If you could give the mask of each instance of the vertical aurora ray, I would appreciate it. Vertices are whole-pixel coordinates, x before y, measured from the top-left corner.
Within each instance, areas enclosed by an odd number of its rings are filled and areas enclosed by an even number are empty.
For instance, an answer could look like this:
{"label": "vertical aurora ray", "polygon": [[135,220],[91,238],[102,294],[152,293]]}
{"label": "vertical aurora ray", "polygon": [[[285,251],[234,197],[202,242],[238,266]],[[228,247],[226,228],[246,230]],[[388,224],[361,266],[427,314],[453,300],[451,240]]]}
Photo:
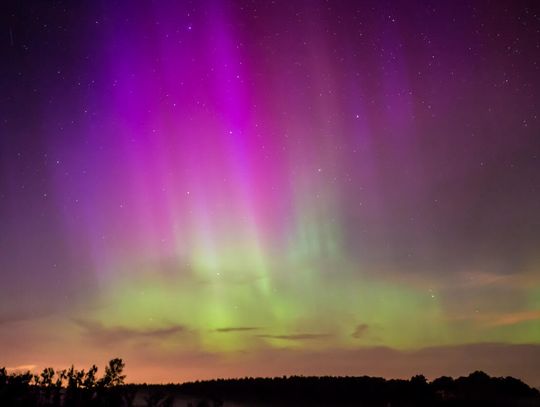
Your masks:
{"label": "vertical aurora ray", "polygon": [[[355,321],[348,315],[354,310],[365,323],[376,324],[362,311],[371,303],[385,333],[379,342],[393,346],[413,346],[419,338],[391,334],[405,314],[423,324],[430,314],[436,327],[439,305],[424,288],[404,287],[372,277],[350,279],[350,291],[338,284],[339,298],[308,299],[323,289],[333,276],[361,274],[371,262],[355,255],[350,226],[344,231],[351,190],[358,190],[355,200],[366,201],[361,217],[383,221],[381,239],[393,239],[385,229],[395,193],[382,187],[387,176],[372,157],[387,149],[375,135],[376,131],[387,133],[388,158],[402,164],[406,171],[400,177],[409,188],[417,188],[412,176],[421,177],[421,171],[411,158],[415,155],[411,123],[412,105],[403,55],[399,58],[399,33],[389,30],[382,42],[394,58],[388,68],[380,74],[381,92],[374,97],[387,108],[376,114],[353,98],[345,101],[339,91],[349,85],[331,57],[334,44],[313,25],[303,32],[313,43],[302,51],[306,66],[302,70],[280,73],[284,86],[278,83],[275,90],[260,86],[256,64],[236,24],[236,10],[228,4],[217,2],[191,12],[187,6],[162,3],[121,11],[105,23],[109,40],[103,44],[105,62],[101,68],[100,94],[113,96],[96,102],[105,104],[106,119],[99,135],[89,123],[81,125],[90,141],[80,145],[74,155],[89,156],[104,163],[100,177],[91,178],[83,189],[93,191],[94,201],[87,203],[81,219],[94,256],[105,297],[126,291],[117,316],[107,308],[102,319],[113,325],[129,320],[132,326],[153,325],[154,317],[143,320],[128,315],[131,309],[151,315],[164,308],[176,310],[165,319],[210,330],[230,326],[264,326],[271,331],[294,331],[302,320],[302,330],[320,332],[320,307],[332,309],[324,319],[334,320],[326,329],[336,332],[337,338],[347,338]],[[201,335],[201,340],[209,350],[224,340]],[[327,24],[319,14],[311,16],[322,28]],[[306,92],[289,94],[291,84]],[[386,300],[378,300],[367,294],[374,290]],[[159,280],[163,274],[173,282],[170,286]],[[59,196],[74,188],[61,186]],[[350,125],[357,129],[351,139],[348,135]],[[430,341],[435,344],[443,340],[437,334]],[[281,70],[271,62],[266,69]],[[414,205],[410,197],[403,204]],[[351,112],[348,118],[339,112]]]}

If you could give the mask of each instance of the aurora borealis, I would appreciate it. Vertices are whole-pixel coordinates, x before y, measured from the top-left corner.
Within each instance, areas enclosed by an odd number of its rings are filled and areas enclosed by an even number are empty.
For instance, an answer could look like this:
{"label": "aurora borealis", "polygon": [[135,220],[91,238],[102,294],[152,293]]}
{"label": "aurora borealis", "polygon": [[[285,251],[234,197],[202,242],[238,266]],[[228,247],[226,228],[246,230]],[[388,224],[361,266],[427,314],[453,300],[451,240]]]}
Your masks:
{"label": "aurora borealis", "polygon": [[97,364],[116,356],[126,360],[128,381],[163,382],[219,377],[295,374],[371,374],[393,377],[457,375],[481,368],[494,375],[513,375],[540,386],[540,60],[540,6],[534,2],[246,1],[31,1],[14,4],[2,17],[0,103],[0,365],[35,367]]}

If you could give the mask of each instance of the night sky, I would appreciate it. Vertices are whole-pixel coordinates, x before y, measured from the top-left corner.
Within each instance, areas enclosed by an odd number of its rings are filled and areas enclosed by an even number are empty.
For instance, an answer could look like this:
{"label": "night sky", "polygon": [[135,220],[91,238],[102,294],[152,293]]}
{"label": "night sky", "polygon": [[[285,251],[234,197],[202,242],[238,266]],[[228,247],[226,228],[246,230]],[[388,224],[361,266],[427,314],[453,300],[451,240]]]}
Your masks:
{"label": "night sky", "polygon": [[246,1],[48,1],[28,0],[5,5],[0,20],[0,364],[11,368],[84,367],[116,357],[125,358],[129,381],[164,382],[217,377],[305,374],[379,375],[389,377],[461,375],[480,368],[493,375],[513,375],[540,386],[540,26],[540,3],[533,1]]}

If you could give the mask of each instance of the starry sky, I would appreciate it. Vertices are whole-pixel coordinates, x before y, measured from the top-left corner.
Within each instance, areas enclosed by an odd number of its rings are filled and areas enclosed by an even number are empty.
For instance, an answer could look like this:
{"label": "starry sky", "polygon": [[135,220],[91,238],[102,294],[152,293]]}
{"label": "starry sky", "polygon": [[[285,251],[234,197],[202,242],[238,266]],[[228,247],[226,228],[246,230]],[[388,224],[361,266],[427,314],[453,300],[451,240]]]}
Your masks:
{"label": "starry sky", "polygon": [[377,375],[392,377],[460,375],[480,368],[493,375],[513,375],[540,386],[540,154],[540,5],[533,1],[246,1],[107,0],[84,2],[30,0],[8,4],[0,25],[0,364],[10,368],[83,367],[115,357],[125,358],[129,381],[166,382],[218,377],[318,374]]}

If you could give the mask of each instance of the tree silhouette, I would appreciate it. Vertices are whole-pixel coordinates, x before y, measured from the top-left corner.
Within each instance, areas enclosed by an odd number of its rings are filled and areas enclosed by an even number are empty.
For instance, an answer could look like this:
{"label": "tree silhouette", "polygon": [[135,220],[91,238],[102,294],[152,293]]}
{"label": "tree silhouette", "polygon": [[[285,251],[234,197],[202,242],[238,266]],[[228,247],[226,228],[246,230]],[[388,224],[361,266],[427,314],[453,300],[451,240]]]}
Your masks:
{"label": "tree silhouette", "polygon": [[125,364],[122,359],[116,358],[111,360],[105,368],[105,373],[104,377],[100,380],[100,384],[106,387],[111,387],[120,385],[124,384],[124,380],[126,376],[122,374]]}
{"label": "tree silhouette", "polygon": [[86,374],[82,383],[83,387],[87,389],[92,389],[96,387],[97,383],[96,375],[98,370],[97,366],[93,365],[88,371]]}

